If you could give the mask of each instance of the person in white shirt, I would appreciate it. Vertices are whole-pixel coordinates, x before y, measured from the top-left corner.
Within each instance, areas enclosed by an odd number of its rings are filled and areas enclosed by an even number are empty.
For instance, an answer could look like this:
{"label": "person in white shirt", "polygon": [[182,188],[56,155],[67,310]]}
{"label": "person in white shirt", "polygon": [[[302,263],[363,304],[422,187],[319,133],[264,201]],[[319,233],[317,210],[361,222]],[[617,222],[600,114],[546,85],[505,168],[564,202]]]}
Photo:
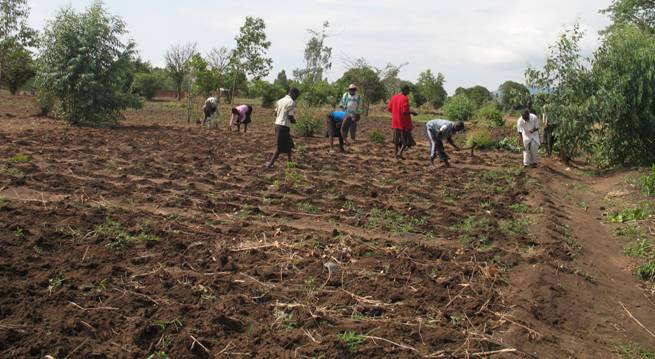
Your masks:
{"label": "person in white shirt", "polygon": [[210,97],[208,98],[207,98],[202,108],[204,115],[204,117],[201,123],[204,126],[207,122],[207,120],[215,114],[218,114],[218,99],[215,97]]}
{"label": "person in white shirt", "polygon": [[292,139],[290,131],[291,124],[296,123],[295,114],[296,104],[295,102],[300,95],[300,91],[296,88],[291,88],[288,94],[277,102],[276,109],[276,119],[275,123],[276,141],[276,149],[270,161],[267,165],[268,168],[272,168],[281,153],[287,153],[289,162],[292,162],[292,151],[295,146]]}
{"label": "person in white shirt", "polygon": [[536,167],[538,162],[538,150],[540,146],[539,123],[538,117],[530,112],[527,108],[517,122],[517,129],[519,136],[519,146],[523,148],[523,163],[525,167]]}

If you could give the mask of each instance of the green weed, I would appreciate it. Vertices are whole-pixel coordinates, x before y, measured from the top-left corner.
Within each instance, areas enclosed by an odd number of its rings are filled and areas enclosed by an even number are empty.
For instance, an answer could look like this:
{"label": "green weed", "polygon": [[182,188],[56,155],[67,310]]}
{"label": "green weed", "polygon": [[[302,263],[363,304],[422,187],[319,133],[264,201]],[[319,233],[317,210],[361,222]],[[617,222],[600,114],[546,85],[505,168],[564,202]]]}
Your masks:
{"label": "green weed", "polygon": [[655,351],[642,348],[641,346],[635,343],[626,343],[617,345],[617,353],[624,359],[655,359]]}
{"label": "green weed", "polygon": [[651,260],[637,269],[637,274],[640,279],[644,281],[655,281],[655,259],[651,259]]}
{"label": "green weed", "polygon": [[0,196],[0,209],[1,209],[8,205],[9,201],[7,198]]}
{"label": "green weed", "polygon": [[518,236],[525,236],[529,234],[529,226],[533,224],[532,220],[528,218],[517,218],[519,219],[514,219],[502,221],[500,225],[501,229],[506,233]]}
{"label": "green weed", "polygon": [[476,238],[474,232],[487,232],[491,230],[491,224],[487,218],[478,218],[471,216],[461,222],[450,227],[449,230],[453,232],[459,233],[458,241],[464,245],[469,245],[475,240],[479,241],[481,245],[487,245],[489,241],[487,236],[484,234],[478,235]]}
{"label": "green weed", "polygon": [[630,239],[640,239],[644,237],[645,235],[643,231],[639,228],[639,226],[633,223],[630,223],[623,227],[616,228],[615,230],[615,234],[620,237],[626,237]]}
{"label": "green weed", "polygon": [[19,227],[16,229],[14,233],[15,235],[18,239],[22,239],[26,236],[23,229]]}
{"label": "green weed", "polygon": [[9,163],[16,164],[24,163],[28,163],[30,162],[30,158],[28,155],[22,154],[18,154],[13,156],[8,159]]}
{"label": "green weed", "polygon": [[169,355],[166,352],[162,351],[158,351],[149,355],[146,359],[169,359]]}
{"label": "green weed", "polygon": [[298,204],[298,209],[299,211],[311,214],[315,214],[319,212],[318,208],[311,203],[309,202],[302,202]]}
{"label": "green weed", "polygon": [[283,317],[282,321],[283,325],[287,330],[291,330],[299,328],[299,326],[293,315],[294,314],[285,314]]}
{"label": "green weed", "polygon": [[347,346],[348,350],[353,351],[357,350],[364,342],[365,338],[358,333],[354,331],[348,331],[339,335],[339,337]]}
{"label": "green weed", "polygon": [[63,275],[58,275],[48,280],[48,292],[50,296],[62,286],[65,279]]}
{"label": "green weed", "polygon": [[464,318],[458,315],[453,315],[451,316],[450,317],[450,324],[455,327],[458,327],[462,325],[464,321]]}
{"label": "green weed", "polygon": [[416,227],[421,226],[426,224],[426,220],[423,218],[418,218],[407,215],[391,210],[374,208],[369,214],[368,222],[366,226],[369,229],[375,229],[388,230],[399,234],[412,232],[416,230]]}
{"label": "green weed", "polygon": [[620,212],[616,212],[608,215],[608,221],[611,223],[624,223],[634,221],[643,220],[649,218],[650,214],[648,209],[643,207],[637,207],[630,209],[625,209]]}
{"label": "green weed", "polygon": [[138,242],[160,241],[160,238],[154,235],[141,232],[137,235],[133,235],[122,226],[120,222],[113,221],[108,218],[105,223],[96,227],[94,231],[95,235],[111,240],[112,242],[106,246],[110,248],[121,248],[133,245]]}
{"label": "green weed", "polygon": [[628,247],[626,248],[625,252],[628,256],[636,258],[647,258],[650,254],[652,250],[652,245],[651,241],[645,238],[640,238],[642,239],[638,239]]}
{"label": "green weed", "polygon": [[178,319],[168,320],[170,321],[162,320],[158,320],[153,323],[154,325],[159,327],[162,331],[164,331],[169,328],[170,328],[177,332],[183,327],[183,323]]}
{"label": "green weed", "polygon": [[642,182],[643,188],[645,193],[651,196],[655,196],[655,164],[654,164],[649,175],[642,177]]}
{"label": "green weed", "polygon": [[374,129],[369,135],[369,137],[370,141],[375,143],[382,144],[385,142],[385,136],[378,129]]}

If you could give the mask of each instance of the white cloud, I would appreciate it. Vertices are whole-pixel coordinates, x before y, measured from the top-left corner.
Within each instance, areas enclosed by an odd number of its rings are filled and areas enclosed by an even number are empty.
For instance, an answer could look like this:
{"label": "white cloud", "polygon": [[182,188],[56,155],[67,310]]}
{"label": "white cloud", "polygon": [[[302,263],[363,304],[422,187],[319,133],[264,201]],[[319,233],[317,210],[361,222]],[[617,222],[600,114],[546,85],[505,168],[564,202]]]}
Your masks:
{"label": "white cloud", "polygon": [[[609,21],[597,11],[609,5],[610,0],[553,0],[549,2],[530,0],[462,0],[456,1],[434,0],[317,0],[313,1],[281,0],[273,2],[261,0],[180,1],[168,0],[155,1],[105,0],[111,11],[125,19],[143,57],[155,64],[161,65],[163,54],[172,43],[196,41],[204,53],[213,47],[234,46],[234,38],[246,15],[264,18],[272,45],[269,53],[274,60],[273,78],[279,69],[289,71],[302,66],[304,45],[308,38],[306,28],[319,28],[324,20],[330,21],[332,28],[329,44],[334,48],[334,66],[328,75],[332,79],[338,78],[344,70],[341,53],[353,58],[362,57],[379,66],[409,62],[400,75],[414,81],[420,72],[428,68],[445,74],[449,93],[459,86],[483,85],[493,90],[506,80],[523,81],[523,74],[527,65],[540,66],[544,61],[548,45],[554,42],[565,26],[580,22],[587,31],[587,36],[583,42],[584,51],[589,54],[597,47],[597,32],[606,26]],[[52,0],[32,0],[33,15],[31,21],[34,27],[41,27],[46,17],[53,16],[57,8],[67,2],[56,3]],[[75,8],[87,7],[93,0],[70,0]]]}

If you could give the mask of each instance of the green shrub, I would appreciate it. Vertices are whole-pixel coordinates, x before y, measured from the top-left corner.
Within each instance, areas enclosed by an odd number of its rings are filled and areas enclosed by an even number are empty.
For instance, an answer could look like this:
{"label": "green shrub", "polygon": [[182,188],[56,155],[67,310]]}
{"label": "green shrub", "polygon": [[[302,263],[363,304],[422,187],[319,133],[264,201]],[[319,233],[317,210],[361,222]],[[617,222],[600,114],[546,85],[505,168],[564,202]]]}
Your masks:
{"label": "green shrub", "polygon": [[473,147],[477,149],[490,149],[495,147],[495,143],[491,134],[488,130],[484,129],[477,129],[470,132],[467,137],[466,145],[469,147]]}
{"label": "green shrub", "polygon": [[502,113],[498,110],[496,104],[490,103],[481,108],[477,113],[477,117],[480,119],[485,120],[495,127],[503,127],[505,124],[505,120]]}
{"label": "green shrub", "polygon": [[655,196],[655,163],[652,167],[651,174],[643,177],[642,181],[644,190],[647,194],[651,196]]}
{"label": "green shrub", "polygon": [[294,129],[299,136],[306,137],[311,137],[320,132],[322,127],[322,123],[318,115],[317,111],[307,108],[301,112],[297,119]]}
{"label": "green shrub", "polygon": [[445,114],[450,120],[459,121],[466,121],[470,120],[473,116],[475,111],[475,104],[467,96],[463,95],[456,95],[448,100],[444,106],[443,110]]}
{"label": "green shrub", "polygon": [[133,87],[133,91],[148,100],[152,100],[156,94],[158,90],[162,89],[165,84],[165,79],[163,79],[161,74],[157,73],[139,73],[135,75]]}
{"label": "green shrub", "polygon": [[69,7],[63,8],[45,28],[42,38],[43,47],[39,59],[37,78],[35,83],[39,92],[45,91],[59,100],[59,114],[66,120],[73,124],[113,122],[123,118],[121,111],[129,107],[139,107],[140,103],[137,96],[131,94],[131,62],[135,55],[135,43],[122,40],[127,37],[126,26],[121,19],[108,13],[101,2],[97,1],[81,14]]}
{"label": "green shrub", "polygon": [[503,150],[508,151],[514,153],[518,153],[522,152],[522,149],[516,144],[516,140],[509,137],[504,137],[504,138],[497,142],[496,144],[496,148],[500,150]]}
{"label": "green shrub", "polygon": [[374,129],[369,135],[370,142],[371,141],[375,143],[382,144],[385,142],[385,137],[383,133],[377,129]]}
{"label": "green shrub", "polygon": [[55,108],[56,102],[56,98],[54,94],[50,91],[44,90],[39,90],[37,93],[37,101],[39,108],[39,115],[45,117],[49,116]]}

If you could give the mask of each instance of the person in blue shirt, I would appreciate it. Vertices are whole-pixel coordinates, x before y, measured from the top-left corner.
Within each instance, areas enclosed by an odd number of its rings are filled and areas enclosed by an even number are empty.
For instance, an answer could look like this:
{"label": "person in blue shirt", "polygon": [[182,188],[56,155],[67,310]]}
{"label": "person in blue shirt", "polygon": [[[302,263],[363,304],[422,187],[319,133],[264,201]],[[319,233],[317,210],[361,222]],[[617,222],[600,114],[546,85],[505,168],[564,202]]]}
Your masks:
{"label": "person in blue shirt", "polygon": [[334,137],[338,137],[340,150],[341,152],[345,152],[344,143],[345,133],[345,129],[347,128],[350,117],[348,115],[345,111],[334,111],[327,115],[326,124],[328,135],[330,139],[330,150],[332,150],[334,146]]}
{"label": "person in blue shirt", "polygon": [[443,140],[445,140],[457,150],[459,150],[458,146],[453,142],[452,138],[453,134],[464,130],[464,122],[456,122],[440,119],[437,119],[427,122],[426,127],[427,136],[430,143],[430,160],[433,165],[438,151],[440,159],[444,162],[444,167],[449,167],[449,159],[444,147]]}

